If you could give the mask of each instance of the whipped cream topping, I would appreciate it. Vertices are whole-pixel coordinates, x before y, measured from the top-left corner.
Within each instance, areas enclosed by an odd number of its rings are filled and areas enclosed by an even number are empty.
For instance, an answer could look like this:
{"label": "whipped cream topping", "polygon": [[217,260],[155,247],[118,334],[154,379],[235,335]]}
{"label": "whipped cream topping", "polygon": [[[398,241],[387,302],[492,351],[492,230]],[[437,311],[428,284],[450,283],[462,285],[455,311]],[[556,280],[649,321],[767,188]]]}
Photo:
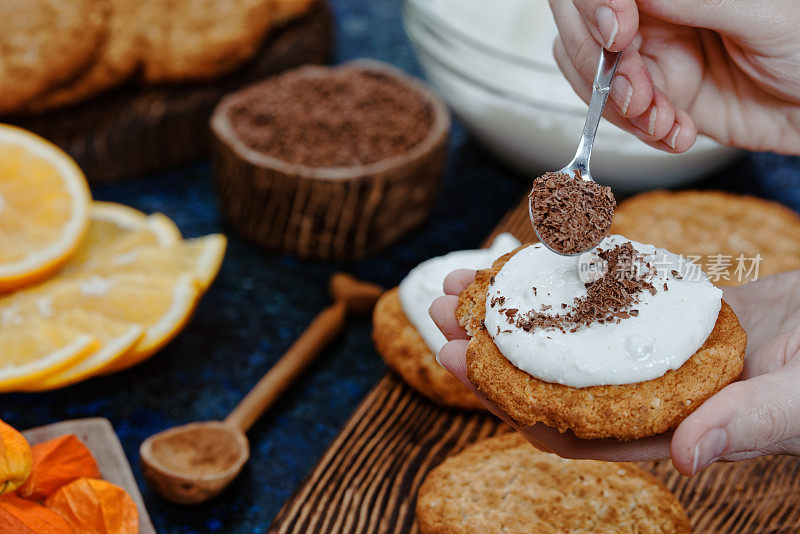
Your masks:
{"label": "whipped cream topping", "polygon": [[428,313],[429,307],[436,298],[443,295],[443,281],[450,272],[459,269],[488,269],[496,259],[520,246],[520,242],[510,234],[504,233],[497,236],[490,247],[485,249],[455,251],[442,256],[432,258],[421,263],[409,272],[399,286],[399,296],[403,312],[421,336],[432,352],[436,355],[446,342],[446,339],[433,322]]}
{"label": "whipped cream topping", "polygon": [[[629,384],[653,379],[681,366],[700,348],[714,327],[721,305],[721,291],[712,284],[696,264],[676,254],[615,235],[605,238],[598,248],[577,258],[554,254],[540,244],[530,245],[516,253],[495,276],[487,294],[485,327],[502,354],[516,367],[539,379],[574,387]],[[643,263],[636,268],[648,267],[647,278],[654,289],[637,293],[635,302],[621,310],[623,318],[581,326],[575,329],[535,328],[527,331],[509,319],[508,310],[526,313],[568,314],[576,304],[576,299],[586,298],[587,284],[597,277],[598,261],[597,250],[608,250],[629,242],[640,255]]]}

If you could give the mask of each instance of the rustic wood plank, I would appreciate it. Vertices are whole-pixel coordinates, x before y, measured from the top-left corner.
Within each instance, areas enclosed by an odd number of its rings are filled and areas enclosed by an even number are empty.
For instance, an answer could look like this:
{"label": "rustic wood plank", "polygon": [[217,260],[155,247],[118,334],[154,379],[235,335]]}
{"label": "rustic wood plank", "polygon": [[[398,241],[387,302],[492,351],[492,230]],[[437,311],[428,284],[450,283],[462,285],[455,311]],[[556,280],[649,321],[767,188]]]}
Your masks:
{"label": "rustic wood plank", "polygon": [[308,14],[270,33],[254,58],[235,72],[213,82],[143,86],[132,83],[80,104],[34,116],[3,117],[3,121],[31,130],[60,146],[75,159],[92,183],[112,182],[151,171],[179,165],[207,155],[210,141],[208,119],[218,100],[227,93],[268,76],[307,63],[326,63],[330,58],[333,46],[333,24],[330,10],[325,0],[319,0]]}
{"label": "rustic wood plank", "polygon": [[[416,393],[393,374],[387,374],[366,397],[295,494],[285,504],[268,531],[272,534],[307,533],[418,533],[413,511],[417,492],[427,473],[445,458],[481,438],[508,429],[493,416],[441,408]],[[745,534],[786,534],[800,532],[800,458],[776,456],[735,463],[716,463],[693,478],[682,477],[668,461],[638,463],[663,481],[685,506],[696,533]],[[511,232],[523,241],[532,241],[533,235],[527,212],[527,198],[523,198],[503,219],[487,240],[504,231]]]}
{"label": "rustic wood plank", "polygon": [[157,534],[149,517],[141,494],[123,449],[109,421],[103,418],[87,418],[61,422],[34,428],[23,432],[24,436],[32,445],[65,435],[74,434],[89,448],[96,460],[104,479],[123,488],[135,502],[138,510],[140,534]]}

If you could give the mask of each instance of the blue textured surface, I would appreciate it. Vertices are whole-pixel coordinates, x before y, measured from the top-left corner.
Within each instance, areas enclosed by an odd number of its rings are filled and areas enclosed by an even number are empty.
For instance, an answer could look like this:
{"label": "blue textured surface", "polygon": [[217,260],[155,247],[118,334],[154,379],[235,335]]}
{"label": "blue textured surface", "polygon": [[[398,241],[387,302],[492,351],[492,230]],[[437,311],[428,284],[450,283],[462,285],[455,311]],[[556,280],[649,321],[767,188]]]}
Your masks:
{"label": "blue textured surface", "polygon": [[[26,428],[67,419],[94,416],[108,417],[114,425],[137,476],[158,532],[214,532],[237,533],[264,532],[278,511],[385,368],[371,345],[369,319],[352,320],[341,337],[248,433],[252,446],[252,460],[230,490],[202,508],[184,508],[163,502],[144,485],[138,465],[138,446],[144,438],[164,428],[192,421],[223,418],[287,348],[317,312],[328,303],[326,280],[332,272],[344,268],[367,280],[393,287],[419,260],[454,249],[476,247],[526,188],[525,181],[512,175],[475,144],[456,121],[451,141],[451,158],[444,189],[435,214],[423,228],[377,258],[355,265],[305,262],[266,253],[233,237],[221,273],[182,335],[150,361],[118,375],[96,379],[57,392],[3,396],[0,416],[16,427]],[[160,211],[173,218],[187,237],[225,230],[216,207],[208,163],[199,163],[188,168],[152,175],[120,185],[93,188],[95,198],[126,203],[147,212]],[[389,62],[413,74],[420,74],[400,24],[399,0],[333,0],[338,27],[337,61],[369,56]],[[800,159],[755,153],[699,185],[757,194],[800,209]]]}

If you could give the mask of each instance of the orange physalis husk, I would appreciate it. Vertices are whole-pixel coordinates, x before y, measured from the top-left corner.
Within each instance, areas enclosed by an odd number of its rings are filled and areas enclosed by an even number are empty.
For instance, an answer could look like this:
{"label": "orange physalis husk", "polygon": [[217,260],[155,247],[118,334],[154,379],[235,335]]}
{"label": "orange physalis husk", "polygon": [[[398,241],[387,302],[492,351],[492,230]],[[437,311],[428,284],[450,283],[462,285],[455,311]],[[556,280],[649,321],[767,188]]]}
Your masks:
{"label": "orange physalis husk", "polygon": [[60,488],[45,501],[45,506],[59,514],[77,533],[96,534],[138,534],[138,514],[136,505],[132,499],[122,488],[103,480],[84,478],[74,481]]}
{"label": "orange physalis husk", "polygon": [[0,532],[4,533],[25,534],[75,534],[75,532],[60,515],[37,503],[21,498],[14,494],[8,494],[0,497]]}
{"label": "orange physalis husk", "polygon": [[79,478],[100,478],[101,474],[96,461],[87,447],[74,435],[67,435],[32,446],[33,466],[30,477],[17,491],[21,497],[38,501],[42,501],[62,486]]}
{"label": "orange physalis husk", "polygon": [[4,422],[0,420],[0,495],[15,491],[30,475],[32,463],[32,455],[30,446],[20,432]]}

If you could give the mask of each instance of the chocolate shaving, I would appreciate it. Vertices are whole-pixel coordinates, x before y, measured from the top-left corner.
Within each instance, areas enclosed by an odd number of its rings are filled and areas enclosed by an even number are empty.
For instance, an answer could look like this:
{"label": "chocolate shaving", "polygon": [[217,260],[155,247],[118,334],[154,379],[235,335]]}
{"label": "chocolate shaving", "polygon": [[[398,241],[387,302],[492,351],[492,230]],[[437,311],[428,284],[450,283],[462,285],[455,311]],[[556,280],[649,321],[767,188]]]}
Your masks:
{"label": "chocolate shaving", "polygon": [[[551,315],[544,312],[552,308],[552,305],[543,305],[540,311],[532,310],[522,314],[517,308],[508,310],[504,313],[509,323],[525,331],[531,331],[537,329],[554,329],[563,332],[575,332],[594,323],[609,324],[638,315],[638,309],[630,309],[631,305],[639,302],[639,295],[646,291],[654,295],[658,292],[650,281],[657,271],[636,250],[629,241],[613,248],[599,251],[597,256],[606,262],[607,268],[604,275],[593,282],[586,284],[587,292],[585,296],[575,298],[573,305],[566,313]],[[561,308],[568,308],[563,302]]]}
{"label": "chocolate shaving", "polygon": [[288,163],[317,167],[345,167],[370,164],[407,152],[425,139],[433,126],[434,116],[432,107],[414,88],[387,74],[368,70],[330,69],[317,76],[298,76],[291,73],[271,78],[230,109],[229,118],[237,135],[249,148]]}
{"label": "chocolate shaving", "polygon": [[608,234],[616,205],[616,201],[609,187],[602,186],[592,181],[586,181],[581,178],[580,173],[576,170],[574,177],[564,173],[547,173],[534,180],[532,190],[529,197],[533,224],[540,238],[552,249],[565,254],[580,253],[597,245]]}

